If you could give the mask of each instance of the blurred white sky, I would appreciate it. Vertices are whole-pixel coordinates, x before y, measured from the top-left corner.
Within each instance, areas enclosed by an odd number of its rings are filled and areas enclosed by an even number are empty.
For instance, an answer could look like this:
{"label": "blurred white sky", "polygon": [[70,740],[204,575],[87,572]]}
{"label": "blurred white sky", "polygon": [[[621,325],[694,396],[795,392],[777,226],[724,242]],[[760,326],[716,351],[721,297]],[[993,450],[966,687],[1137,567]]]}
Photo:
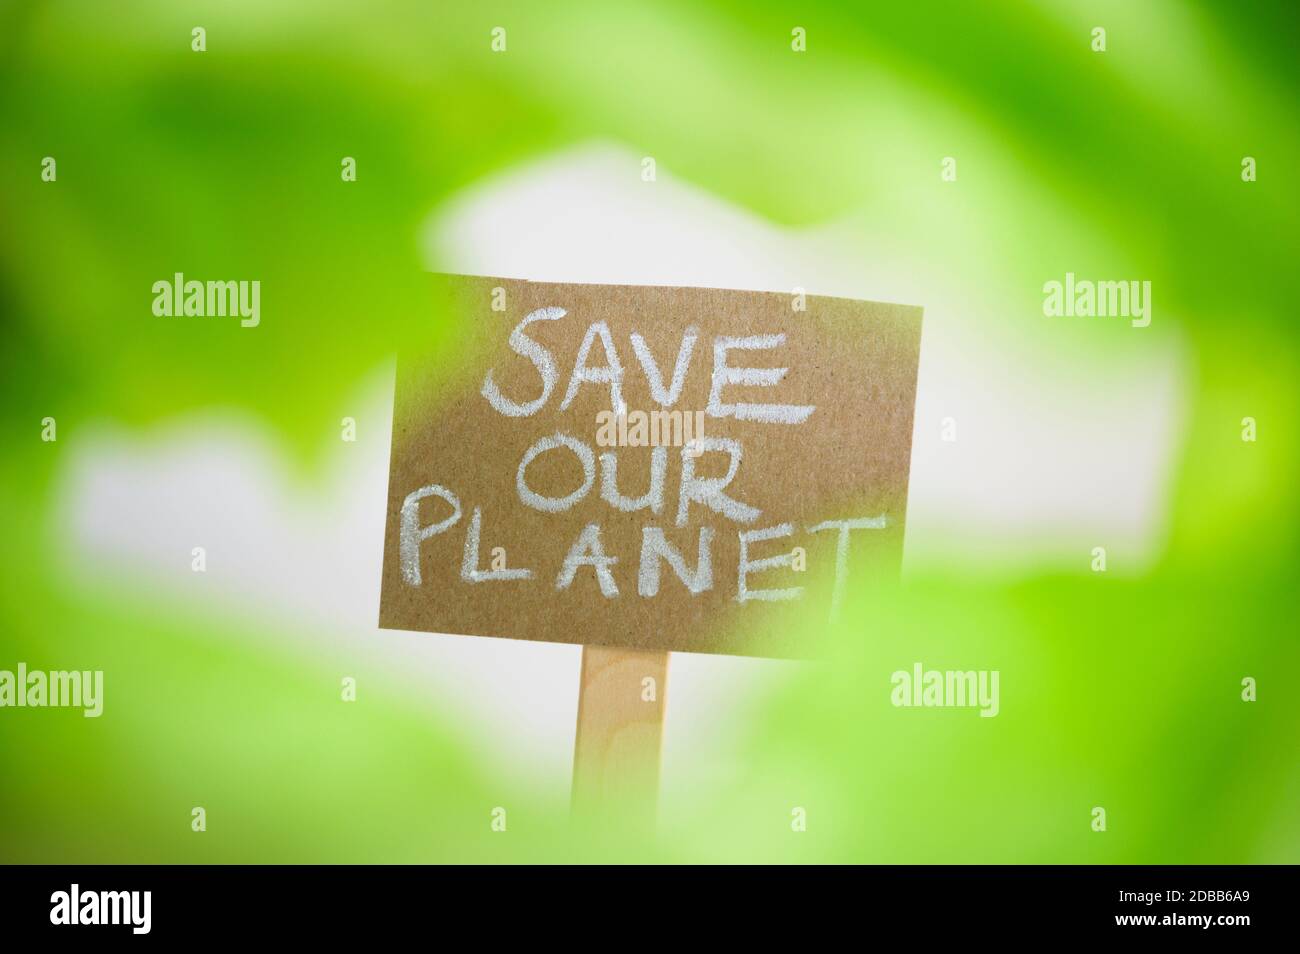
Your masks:
{"label": "blurred white sky", "polygon": [[[552,281],[694,285],[827,294],[922,305],[925,311],[906,542],[906,572],[947,564],[971,572],[1017,575],[1049,569],[1086,570],[1092,546],[1106,545],[1112,573],[1138,573],[1160,554],[1167,483],[1181,430],[1184,383],[1180,351],[1168,343],[1117,367],[1098,355],[1038,360],[1005,316],[978,312],[988,297],[964,295],[947,269],[928,263],[926,249],[842,224],[814,230],[785,231],[659,170],[656,182],[641,181],[641,156],[612,145],[595,144],[559,154],[482,183],[433,215],[421,240],[430,269]],[[506,772],[567,786],[571,766],[580,647],[376,630],[392,403],[392,366],[386,366],[353,395],[359,441],[338,446],[327,474],[307,488],[294,480],[271,435],[258,422],[217,413],[174,420],[143,437],[106,425],[70,446],[58,529],[77,553],[105,559],[145,587],[162,585],[223,607],[280,618],[287,652],[314,654],[326,646],[382,662],[411,701],[446,715]],[[670,671],[664,763],[665,798],[674,798],[674,778],[698,787],[726,767],[749,700],[798,664],[675,653]],[[207,547],[208,573],[190,573],[190,548]],[[940,440],[945,417],[956,419],[957,441]]]}

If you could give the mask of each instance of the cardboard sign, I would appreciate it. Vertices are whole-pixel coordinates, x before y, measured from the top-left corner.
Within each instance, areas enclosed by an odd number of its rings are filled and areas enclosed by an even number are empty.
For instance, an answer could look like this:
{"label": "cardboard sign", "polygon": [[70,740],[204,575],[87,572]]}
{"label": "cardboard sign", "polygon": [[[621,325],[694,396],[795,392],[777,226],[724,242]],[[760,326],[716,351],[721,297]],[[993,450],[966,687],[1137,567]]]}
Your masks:
{"label": "cardboard sign", "polygon": [[436,350],[400,356],[396,386],[380,617],[381,627],[667,651],[807,657],[817,652],[807,622],[832,618],[849,590],[896,576],[901,558],[921,323],[920,308],[823,297],[697,288],[609,286],[438,276],[438,322],[451,322],[456,362]]}

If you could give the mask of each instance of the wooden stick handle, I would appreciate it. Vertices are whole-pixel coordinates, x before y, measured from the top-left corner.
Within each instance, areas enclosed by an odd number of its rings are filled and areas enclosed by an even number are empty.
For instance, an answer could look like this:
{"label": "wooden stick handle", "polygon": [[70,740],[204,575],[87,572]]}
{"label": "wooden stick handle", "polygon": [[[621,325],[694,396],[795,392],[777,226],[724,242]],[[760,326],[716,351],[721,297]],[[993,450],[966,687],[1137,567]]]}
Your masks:
{"label": "wooden stick handle", "polygon": [[576,819],[587,821],[606,819],[653,829],[657,799],[669,653],[645,652],[597,646],[584,646],[582,656],[571,806]]}

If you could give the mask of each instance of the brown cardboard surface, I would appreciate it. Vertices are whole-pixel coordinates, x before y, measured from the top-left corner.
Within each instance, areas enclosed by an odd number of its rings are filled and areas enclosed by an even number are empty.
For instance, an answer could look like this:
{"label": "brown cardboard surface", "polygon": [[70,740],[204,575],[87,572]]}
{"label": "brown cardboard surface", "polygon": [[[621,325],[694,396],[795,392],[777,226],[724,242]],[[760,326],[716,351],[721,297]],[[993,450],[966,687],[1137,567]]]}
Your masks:
{"label": "brown cardboard surface", "polygon": [[[437,319],[450,321],[464,348],[458,362],[415,352],[398,357],[380,616],[384,628],[614,646],[650,651],[690,651],[788,657],[812,657],[817,649],[789,619],[830,618],[835,586],[840,594],[896,577],[901,559],[921,323],[920,308],[808,295],[801,311],[791,294],[693,288],[553,284],[478,277],[436,276]],[[631,424],[639,411],[704,411],[704,438],[737,441],[742,451],[738,471],[721,493],[760,513],[721,513],[706,503],[687,501],[685,526],[678,526],[684,447],[667,446],[661,509],[621,510],[603,498],[603,454],[616,454],[617,491],[635,499],[650,490],[652,446],[600,446],[598,412],[615,410],[609,382],[581,381],[568,407],[562,408],[585,336],[603,321],[621,368],[620,392]],[[558,434],[589,447],[595,470],[589,491],[562,510],[548,512],[526,503],[517,485],[519,465],[531,446]],[[580,457],[564,445],[538,454],[525,470],[525,485],[542,498],[559,500],[582,488],[585,475]],[[651,554],[659,569],[658,593],[645,596],[640,575],[646,527],[674,548],[694,580],[702,528],[709,528],[710,587],[693,594],[667,560]],[[688,327],[697,335],[679,394],[667,409],[657,402],[630,335],[640,335],[667,389]],[[789,369],[775,383],[724,383],[709,414],[718,339],[749,339],[751,347],[726,350],[727,368]],[[783,564],[745,573],[747,598],[740,599],[741,535],[787,524],[791,534],[747,543],[749,563],[803,550],[807,571]],[[521,406],[542,397],[544,377],[526,351],[549,354],[556,380],[544,404],[527,415],[507,416],[482,393],[488,373],[501,395]],[[593,524],[603,554],[612,558],[604,590],[593,565],[578,565],[566,586],[561,576],[566,557]],[[739,418],[730,409],[744,404],[813,407],[800,424]],[[726,475],[730,453],[705,449],[688,464],[701,479]],[[494,549],[504,548],[507,568],[531,571],[530,579],[475,579],[492,571]],[[852,529],[842,558],[839,528],[809,531],[824,522],[863,518],[884,526]],[[440,488],[408,505],[408,565],[402,563],[403,506],[409,495],[435,484]],[[589,370],[610,366],[598,333],[582,363]],[[478,509],[479,559],[467,567],[467,541]],[[564,309],[564,316],[518,327],[525,316],[545,308]],[[754,592],[804,587],[797,599],[765,599]],[[419,540],[418,530],[450,521],[446,528]],[[505,311],[491,310],[497,288],[504,290]]]}

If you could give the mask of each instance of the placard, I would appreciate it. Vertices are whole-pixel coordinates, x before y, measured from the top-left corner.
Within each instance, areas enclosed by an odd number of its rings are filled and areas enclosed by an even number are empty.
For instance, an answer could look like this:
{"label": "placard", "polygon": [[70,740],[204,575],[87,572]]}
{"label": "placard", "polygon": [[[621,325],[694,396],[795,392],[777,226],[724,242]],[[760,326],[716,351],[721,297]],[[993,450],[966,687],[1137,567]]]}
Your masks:
{"label": "placard", "polygon": [[804,295],[702,288],[554,284],[480,277],[438,276],[430,321],[451,332],[434,345],[398,357],[380,616],[384,628],[624,647],[629,649],[804,657],[816,655],[815,627],[790,623],[832,619],[851,590],[896,577],[901,562],[921,322],[918,307]]}

